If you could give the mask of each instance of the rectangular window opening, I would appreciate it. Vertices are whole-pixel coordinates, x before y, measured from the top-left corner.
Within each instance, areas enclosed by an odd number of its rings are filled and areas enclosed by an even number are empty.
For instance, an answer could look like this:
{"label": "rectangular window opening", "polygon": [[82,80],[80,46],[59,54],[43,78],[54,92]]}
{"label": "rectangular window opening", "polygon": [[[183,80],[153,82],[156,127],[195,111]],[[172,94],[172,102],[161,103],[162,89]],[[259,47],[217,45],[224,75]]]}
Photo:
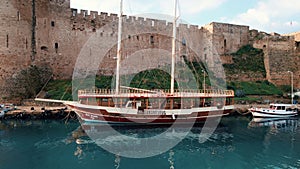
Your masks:
{"label": "rectangular window opening", "polygon": [[28,41],[26,37],[25,40],[25,48],[28,49]]}
{"label": "rectangular window opening", "polygon": [[20,21],[20,13],[21,12],[17,11],[17,21]]}
{"label": "rectangular window opening", "polygon": [[56,44],[55,42],[55,50],[57,54],[58,50],[58,46],[59,47],[57,42]]}
{"label": "rectangular window opening", "polygon": [[9,45],[9,35],[7,33],[6,38],[6,46],[8,49]]}
{"label": "rectangular window opening", "polygon": [[153,44],[154,44],[154,36],[152,34],[150,37],[150,43]]}
{"label": "rectangular window opening", "polygon": [[51,21],[51,26],[54,27],[55,26],[55,22],[53,21]]}

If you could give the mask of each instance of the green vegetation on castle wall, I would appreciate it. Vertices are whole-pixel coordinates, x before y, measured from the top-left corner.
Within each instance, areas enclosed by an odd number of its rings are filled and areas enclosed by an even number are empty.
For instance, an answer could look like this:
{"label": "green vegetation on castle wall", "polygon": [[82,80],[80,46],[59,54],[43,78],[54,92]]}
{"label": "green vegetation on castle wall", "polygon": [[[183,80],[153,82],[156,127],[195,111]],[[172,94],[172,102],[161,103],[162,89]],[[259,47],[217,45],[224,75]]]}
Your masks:
{"label": "green vegetation on castle wall", "polygon": [[4,89],[7,93],[9,98],[7,99],[17,99],[15,98],[24,99],[33,98],[37,96],[37,95],[43,87],[46,82],[52,77],[52,71],[49,67],[45,66],[41,67],[34,65],[29,66],[29,67],[18,72],[12,77],[6,80],[6,88]]}
{"label": "green vegetation on castle wall", "polygon": [[264,64],[264,55],[263,50],[254,48],[250,45],[248,45],[241,47],[236,53],[232,53],[233,60],[233,64],[223,64],[224,68],[227,75],[238,74],[242,72],[247,72],[252,73],[254,72],[260,74],[264,77],[266,76],[266,72]]}
{"label": "green vegetation on castle wall", "polygon": [[[229,82],[227,83],[228,89],[230,89],[234,90],[236,95],[239,97],[243,97],[247,95],[281,95],[283,94],[282,90],[281,90],[273,84],[267,81],[258,81],[254,82]],[[242,93],[244,94],[241,94]],[[240,94],[242,95],[239,95]]]}

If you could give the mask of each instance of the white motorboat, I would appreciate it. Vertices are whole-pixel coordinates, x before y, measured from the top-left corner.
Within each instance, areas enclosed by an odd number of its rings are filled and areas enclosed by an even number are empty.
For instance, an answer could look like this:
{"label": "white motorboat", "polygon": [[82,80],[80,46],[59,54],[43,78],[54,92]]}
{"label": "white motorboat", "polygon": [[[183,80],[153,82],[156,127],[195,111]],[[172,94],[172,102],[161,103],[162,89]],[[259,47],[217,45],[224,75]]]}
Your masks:
{"label": "white motorboat", "polygon": [[268,108],[252,108],[248,110],[252,113],[253,117],[271,118],[275,118],[290,117],[298,115],[298,110],[295,105],[291,104],[270,104],[270,107]]}

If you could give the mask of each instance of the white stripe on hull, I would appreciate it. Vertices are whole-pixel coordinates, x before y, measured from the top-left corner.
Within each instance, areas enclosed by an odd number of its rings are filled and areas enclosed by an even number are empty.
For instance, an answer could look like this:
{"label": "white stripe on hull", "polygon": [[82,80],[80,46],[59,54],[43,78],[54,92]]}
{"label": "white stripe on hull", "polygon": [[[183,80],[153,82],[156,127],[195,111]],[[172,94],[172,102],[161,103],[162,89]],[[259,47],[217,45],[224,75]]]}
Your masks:
{"label": "white stripe on hull", "polygon": [[296,113],[282,114],[274,114],[276,113],[271,114],[263,112],[259,112],[255,111],[256,112],[252,112],[252,115],[255,117],[268,117],[272,118],[281,117],[279,118],[286,117],[290,117],[295,116],[298,114]]}

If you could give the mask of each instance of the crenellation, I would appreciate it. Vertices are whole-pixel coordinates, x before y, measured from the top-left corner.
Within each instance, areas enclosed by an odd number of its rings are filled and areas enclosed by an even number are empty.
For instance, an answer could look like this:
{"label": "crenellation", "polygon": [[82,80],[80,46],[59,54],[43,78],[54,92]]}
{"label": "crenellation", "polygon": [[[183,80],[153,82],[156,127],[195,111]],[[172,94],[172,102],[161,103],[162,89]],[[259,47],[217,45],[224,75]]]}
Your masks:
{"label": "crenellation", "polygon": [[86,18],[87,14],[88,16],[88,11],[86,10],[82,10],[81,8],[79,15],[78,13],[79,17]]}
{"label": "crenellation", "polygon": [[167,22],[166,29],[168,29],[172,30],[173,26],[173,23],[169,22]]}
{"label": "crenellation", "polygon": [[106,12],[100,12],[101,19],[105,19],[104,20],[108,18],[108,13]]}
{"label": "crenellation", "polygon": [[184,24],[180,23],[178,27],[180,28],[178,29],[188,29],[189,24],[188,26],[188,24]]}
{"label": "crenellation", "polygon": [[162,26],[160,27],[164,26],[165,28],[166,24],[166,20],[156,20],[156,25],[158,26]]}
{"label": "crenellation", "polygon": [[132,23],[136,21],[137,20],[136,16],[130,16],[126,19],[128,23]]}
{"label": "crenellation", "polygon": [[90,19],[98,19],[99,17],[98,11],[90,11]]}
{"label": "crenellation", "polygon": [[78,13],[78,9],[72,8],[71,7],[71,11],[72,15],[70,16],[75,17],[76,17]]}
{"label": "crenellation", "polygon": [[137,17],[138,24],[143,24],[145,19],[144,17]]}
{"label": "crenellation", "polygon": [[155,19],[145,18],[143,25],[148,26],[154,26],[155,24],[156,19],[155,21]]}
{"label": "crenellation", "polygon": [[200,29],[198,25],[189,25],[189,27],[188,28],[193,31],[198,30]]}
{"label": "crenellation", "polygon": [[117,21],[118,19],[118,14],[110,13],[111,14],[107,17],[109,17],[111,21]]}

